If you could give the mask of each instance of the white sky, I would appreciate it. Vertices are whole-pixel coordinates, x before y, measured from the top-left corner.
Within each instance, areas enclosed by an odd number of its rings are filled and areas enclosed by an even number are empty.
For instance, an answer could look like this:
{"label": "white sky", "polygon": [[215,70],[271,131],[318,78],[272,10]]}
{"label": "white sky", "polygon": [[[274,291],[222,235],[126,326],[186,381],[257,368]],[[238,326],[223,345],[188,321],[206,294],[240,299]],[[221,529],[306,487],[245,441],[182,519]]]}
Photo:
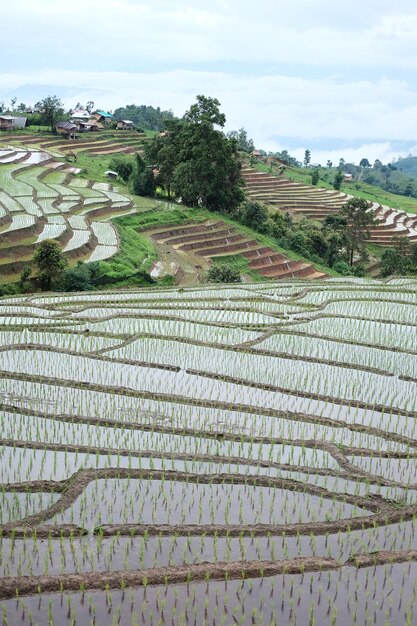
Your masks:
{"label": "white sky", "polygon": [[[55,0],[14,0],[1,6],[2,33],[0,45],[0,100],[8,103],[13,96],[30,105],[47,95],[57,94],[69,108],[79,101],[95,100],[96,106],[112,110],[127,103],[150,104],[183,114],[199,93],[219,98],[230,130],[244,126],[259,148],[274,150],[285,148],[300,158],[305,148],[312,148],[312,161],[370,158],[386,161],[417,148],[417,3],[407,0],[353,0],[349,3],[337,3],[332,0],[210,0],[153,0],[73,0],[66,2]],[[351,140],[347,148],[342,140]]]}

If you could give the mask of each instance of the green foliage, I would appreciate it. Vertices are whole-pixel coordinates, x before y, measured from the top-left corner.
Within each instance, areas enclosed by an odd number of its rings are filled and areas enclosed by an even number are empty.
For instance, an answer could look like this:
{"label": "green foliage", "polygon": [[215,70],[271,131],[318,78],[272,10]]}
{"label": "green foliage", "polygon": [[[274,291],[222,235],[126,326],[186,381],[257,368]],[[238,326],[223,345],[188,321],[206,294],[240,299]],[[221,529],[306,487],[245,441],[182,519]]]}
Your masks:
{"label": "green foliage", "polygon": [[344,261],[338,261],[338,262],[334,264],[333,269],[340,274],[344,276],[348,276],[353,274],[353,270],[349,264]]}
{"label": "green foliage", "polygon": [[400,170],[405,173],[409,175],[417,177],[417,157],[411,154],[405,158],[400,158],[395,162],[395,166]]}
{"label": "green foliage", "polygon": [[118,173],[122,180],[127,183],[134,170],[134,166],[132,158],[126,155],[126,156],[119,155],[111,160],[109,164],[109,169]]}
{"label": "green foliage", "polygon": [[0,284],[0,297],[5,296],[16,295],[20,293],[21,293],[21,291],[18,283],[12,283],[10,284]]}
{"label": "green foliage", "polygon": [[200,95],[181,120],[175,120],[167,123],[167,133],[152,140],[146,151],[146,155],[149,161],[157,166],[159,171],[157,182],[166,189],[169,195],[173,191],[186,204],[193,207],[202,205],[212,210],[231,212],[237,208],[243,199],[241,170],[236,141],[227,137],[214,126],[224,127],[226,117],[219,111],[219,101]]}
{"label": "green foliage", "polygon": [[232,267],[225,265],[213,265],[208,271],[206,275],[208,282],[219,283],[241,283],[241,277],[239,271]]}
{"label": "green foliage", "polygon": [[340,190],[341,188],[342,183],[344,179],[344,177],[343,173],[341,169],[338,169],[335,175],[333,183],[333,186],[335,190]]}
{"label": "green foliage", "polygon": [[67,264],[67,260],[61,251],[59,244],[53,240],[45,240],[40,243],[35,252],[33,260],[38,271],[38,280],[41,288],[48,291],[59,282],[62,277]]}
{"label": "green foliage", "polygon": [[174,116],[171,110],[167,111],[147,105],[138,105],[132,104],[124,107],[120,107],[115,110],[113,116],[116,121],[125,119],[133,121],[136,126],[142,129],[158,131],[164,128],[167,120],[173,120]]}
{"label": "green foliage", "polygon": [[97,263],[86,264],[80,261],[73,267],[66,270],[63,275],[60,287],[62,291],[80,291],[91,290],[93,287],[92,281],[99,276],[99,264]]}
{"label": "green foliage", "polygon": [[319,178],[319,173],[318,169],[315,169],[312,174],[311,179],[311,183],[314,187],[315,186],[318,184]]}
{"label": "green foliage", "polygon": [[305,151],[304,159],[303,164],[304,162],[304,167],[308,167],[311,161],[311,151],[307,149]]}
{"label": "green foliage", "polygon": [[29,281],[31,274],[32,270],[30,265],[26,265],[23,269],[20,275],[19,282],[19,288],[21,292],[25,292],[29,285]]}
{"label": "green foliage", "polygon": [[269,152],[268,155],[269,156],[275,157],[281,161],[285,163],[294,167],[300,167],[301,163],[294,157],[289,154],[287,150],[283,150],[280,152]]}
{"label": "green foliage", "polygon": [[138,153],[136,156],[136,163],[130,178],[132,189],[134,194],[143,196],[154,197],[156,189],[156,183],[152,168],[150,165],[149,167]]}
{"label": "green foliage", "polygon": [[358,252],[362,261],[366,256],[366,241],[370,236],[369,227],[378,223],[370,211],[371,203],[361,198],[355,197],[349,200],[341,209],[342,216],[346,218],[347,222],[346,229],[346,247],[349,261],[351,266],[353,265],[354,253]]}
{"label": "green foliage", "polygon": [[407,237],[400,236],[396,238],[395,245],[391,248],[386,249],[382,254],[380,266],[381,270],[381,276],[386,277],[394,274],[398,275],[417,274],[417,244],[412,245]]}
{"label": "green foliage", "polygon": [[41,112],[41,123],[50,126],[52,132],[56,131],[55,130],[55,125],[60,118],[64,113],[64,106],[61,100],[56,96],[48,96],[39,103],[39,107]]}
{"label": "green foliage", "polygon": [[240,208],[236,216],[238,218],[239,222],[252,229],[257,230],[261,229],[260,232],[266,232],[267,230],[266,223],[268,219],[268,212],[264,205],[257,202],[247,200]]}
{"label": "green foliage", "polygon": [[362,158],[359,164],[359,166],[363,168],[367,168],[371,167],[369,160],[366,158]]}
{"label": "green foliage", "polygon": [[255,148],[253,140],[248,138],[247,131],[243,127],[237,131],[231,131],[227,133],[227,137],[233,139],[237,142],[238,149],[244,152],[251,153]]}

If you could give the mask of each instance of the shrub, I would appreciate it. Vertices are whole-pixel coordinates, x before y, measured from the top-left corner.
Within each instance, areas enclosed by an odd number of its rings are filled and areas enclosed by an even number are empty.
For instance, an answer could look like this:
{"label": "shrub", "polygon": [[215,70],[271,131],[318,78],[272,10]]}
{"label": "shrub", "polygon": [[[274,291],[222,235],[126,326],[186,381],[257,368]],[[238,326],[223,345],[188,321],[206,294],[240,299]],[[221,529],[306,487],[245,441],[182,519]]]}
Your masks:
{"label": "shrub", "polygon": [[333,265],[333,269],[340,274],[345,276],[352,275],[352,269],[350,265],[344,261],[339,261]]}
{"label": "shrub", "polygon": [[220,283],[238,283],[242,282],[241,279],[240,272],[236,269],[230,266],[223,265],[219,266],[214,265],[208,270],[207,275],[207,279],[209,282]]}

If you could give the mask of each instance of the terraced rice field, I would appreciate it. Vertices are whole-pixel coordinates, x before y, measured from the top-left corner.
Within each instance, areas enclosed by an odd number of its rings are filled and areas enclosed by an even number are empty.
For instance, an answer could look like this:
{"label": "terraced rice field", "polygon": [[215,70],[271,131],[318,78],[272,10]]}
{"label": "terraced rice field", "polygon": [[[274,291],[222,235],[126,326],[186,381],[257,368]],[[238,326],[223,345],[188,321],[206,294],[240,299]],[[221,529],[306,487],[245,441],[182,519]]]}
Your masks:
{"label": "terraced rice field", "polygon": [[78,170],[66,163],[53,160],[47,152],[21,151],[12,149],[0,151],[0,273],[3,278],[17,276],[32,257],[37,243],[45,239],[53,239],[60,243],[64,252],[69,259],[80,258],[87,261],[106,259],[118,252],[118,234],[110,223],[94,221],[106,216],[121,215],[134,210],[131,200],[120,194],[109,183],[95,183],[77,176]]}
{"label": "terraced rice field", "polygon": [[297,278],[314,279],[326,277],[324,273],[320,272],[310,263],[290,259],[284,255],[266,246],[262,246],[257,240],[248,238],[236,231],[234,227],[222,221],[212,221],[199,224],[189,224],[173,227],[168,227],[151,230],[147,232],[155,242],[169,246],[181,255],[196,257],[198,264],[198,257],[210,259],[239,254],[248,259],[248,269],[254,270],[264,277],[279,279]]}
{"label": "terraced rice field", "polygon": [[15,145],[25,148],[48,151],[54,154],[64,156],[70,153],[86,153],[98,155],[107,155],[123,153],[128,154],[133,154],[142,150],[147,138],[146,134],[133,131],[116,131],[112,133],[106,132],[104,137],[99,133],[92,133],[78,134],[75,140],[64,139],[59,137],[52,139],[50,135],[42,135],[32,137],[24,134],[19,136],[15,134],[7,135],[2,134],[0,138],[3,144],[9,141]]}
{"label": "terraced rice field", "polygon": [[0,592],[3,624],[321,624],[414,624],[416,619],[417,565],[417,280],[406,279],[386,281],[328,279],[318,283],[292,280],[273,283],[209,288],[27,296],[0,299],[1,486],[0,529]]}
{"label": "terraced rice field", "polygon": [[[268,204],[271,208],[276,207],[295,216],[305,216],[315,219],[320,219],[340,210],[344,203],[351,197],[338,191],[318,188],[314,186],[298,183],[261,172],[247,166],[242,171],[245,180],[247,194],[253,199]],[[370,242],[384,246],[394,245],[396,236],[405,236],[412,242],[417,241],[417,214],[408,213],[375,203],[370,208],[380,223],[370,229]]]}

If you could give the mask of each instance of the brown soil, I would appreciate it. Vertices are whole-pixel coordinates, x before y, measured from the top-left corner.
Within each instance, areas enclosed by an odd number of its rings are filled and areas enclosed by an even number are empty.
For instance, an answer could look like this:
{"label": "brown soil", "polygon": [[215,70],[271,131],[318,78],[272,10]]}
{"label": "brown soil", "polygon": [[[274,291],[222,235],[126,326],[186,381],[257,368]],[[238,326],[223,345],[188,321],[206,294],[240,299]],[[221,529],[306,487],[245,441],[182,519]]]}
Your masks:
{"label": "brown soil", "polygon": [[192,565],[172,566],[142,570],[128,570],[112,572],[86,572],[75,574],[44,576],[24,576],[3,578],[0,593],[0,599],[9,599],[29,595],[72,591],[83,593],[87,590],[123,589],[127,587],[149,586],[187,583],[201,581],[228,580],[302,574],[309,572],[338,570],[346,566],[367,567],[391,563],[401,563],[417,560],[417,550],[380,552],[368,554],[356,554],[344,564],[330,558],[316,557],[302,557],[279,561],[262,561],[204,562]]}
{"label": "brown soil", "polygon": [[301,557],[296,559],[281,561],[252,561],[220,562],[216,563],[204,562],[200,564],[156,568],[145,570],[128,570],[116,572],[100,572],[46,576],[27,576],[3,578],[0,590],[0,598],[5,599],[39,593],[66,592],[71,591],[83,591],[87,589],[120,589],[126,587],[169,584],[214,580],[225,580],[272,576],[283,574],[299,574],[307,572],[337,569],[341,566],[335,560],[316,557]]}

